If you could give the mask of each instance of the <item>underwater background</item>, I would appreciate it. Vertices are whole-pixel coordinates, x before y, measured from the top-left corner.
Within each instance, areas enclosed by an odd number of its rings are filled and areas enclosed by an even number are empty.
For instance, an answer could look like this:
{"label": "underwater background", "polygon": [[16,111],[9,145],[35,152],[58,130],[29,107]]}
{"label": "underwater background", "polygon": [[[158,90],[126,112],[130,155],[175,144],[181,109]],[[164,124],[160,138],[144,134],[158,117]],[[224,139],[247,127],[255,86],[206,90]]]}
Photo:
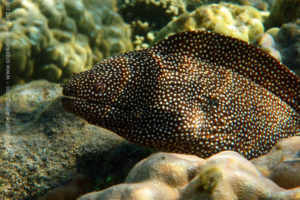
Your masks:
{"label": "underwater background", "polygon": [[[225,34],[259,46],[292,70],[299,76],[300,72],[300,0],[235,0],[229,1],[205,0],[41,0],[0,0],[0,89],[0,165],[0,199],[74,199],[88,192],[101,190],[124,181],[129,171],[137,162],[151,154],[153,151],[130,143],[116,135],[104,129],[90,125],[83,120],[65,111],[60,104],[61,90],[60,85],[70,78],[72,74],[88,70],[96,63],[107,57],[129,51],[147,48],[170,35],[184,31],[205,30]],[[281,163],[285,160],[299,160],[299,137],[280,146],[279,150],[289,147],[288,152],[276,152],[267,157],[259,158],[252,162],[242,160],[240,165],[255,165],[262,174],[280,186],[287,189],[298,187],[285,199],[300,198],[300,162]],[[295,174],[287,174],[288,168]]]}

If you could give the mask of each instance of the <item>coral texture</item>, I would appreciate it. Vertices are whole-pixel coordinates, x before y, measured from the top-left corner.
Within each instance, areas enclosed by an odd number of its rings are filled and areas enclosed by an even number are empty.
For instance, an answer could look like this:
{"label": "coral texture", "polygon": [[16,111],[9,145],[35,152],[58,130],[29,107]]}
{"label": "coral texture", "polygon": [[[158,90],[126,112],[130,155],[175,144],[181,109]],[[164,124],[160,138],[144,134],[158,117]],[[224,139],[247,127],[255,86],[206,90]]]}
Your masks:
{"label": "coral texture", "polygon": [[165,26],[157,35],[153,43],[162,39],[172,34],[185,31],[200,30],[208,30],[227,35],[246,41],[251,41],[258,35],[264,33],[264,28],[262,22],[263,17],[261,13],[256,9],[252,7],[248,6],[241,6],[232,4],[224,3],[214,4],[199,7],[194,11],[190,13],[185,13],[176,18]]}
{"label": "coral texture", "polygon": [[[227,2],[235,3],[236,4],[243,5],[252,6],[260,10],[268,10],[269,4],[266,0],[230,0],[232,1],[225,1]],[[192,11],[196,9],[198,7],[203,5],[208,4],[224,2],[226,2],[223,0],[186,0],[186,8],[188,11]],[[270,0],[272,1],[274,0]]]}
{"label": "coral texture", "polygon": [[[5,20],[1,20],[0,33],[0,46],[3,47],[0,53],[1,57],[5,57],[7,52],[3,51],[7,45],[12,53],[10,56],[11,62],[11,80],[12,84],[21,83],[34,79],[45,79],[50,81],[61,82],[68,78],[74,73],[82,71],[91,67],[93,63],[105,57],[127,51],[132,49],[129,26],[125,24],[120,16],[115,12],[114,1],[105,0],[101,1],[93,0],[89,1],[77,0],[53,0],[49,1],[45,0],[38,1],[24,0],[18,0],[12,2],[10,6],[11,12],[5,16]],[[5,70],[4,66],[5,59],[1,59],[0,70],[1,77],[0,84],[3,85]],[[10,38],[6,40],[7,36],[5,30],[10,32]]]}
{"label": "coral texture", "polygon": [[283,189],[268,179],[262,176],[253,164],[235,152],[227,151],[215,155],[205,160],[195,156],[169,153],[159,153],[152,155],[138,163],[130,172],[125,181],[125,183],[114,186],[99,192],[93,192],[82,196],[78,200],[94,200],[98,199],[105,200],[116,200],[120,199],[135,200],[158,200],[162,199],[167,200],[192,199],[196,200],[205,199],[217,200],[218,199],[226,200],[241,199],[296,199],[300,197],[300,187],[288,190]]}

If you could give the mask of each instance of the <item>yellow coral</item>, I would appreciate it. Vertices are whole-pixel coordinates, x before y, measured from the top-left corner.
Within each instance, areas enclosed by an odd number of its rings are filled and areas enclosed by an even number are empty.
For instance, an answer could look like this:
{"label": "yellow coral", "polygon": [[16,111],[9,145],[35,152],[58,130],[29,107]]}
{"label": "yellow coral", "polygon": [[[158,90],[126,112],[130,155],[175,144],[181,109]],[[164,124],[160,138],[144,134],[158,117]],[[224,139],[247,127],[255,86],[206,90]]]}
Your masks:
{"label": "yellow coral", "polygon": [[242,6],[226,3],[221,3],[219,4],[214,4],[202,6],[190,13],[185,13],[181,15],[177,18],[172,21],[158,33],[156,38],[153,43],[154,43],[172,34],[185,31],[196,30],[208,30],[227,35],[250,42],[249,41],[253,40],[257,35],[264,33],[264,28],[262,22],[262,14],[256,9],[252,7],[248,6]]}

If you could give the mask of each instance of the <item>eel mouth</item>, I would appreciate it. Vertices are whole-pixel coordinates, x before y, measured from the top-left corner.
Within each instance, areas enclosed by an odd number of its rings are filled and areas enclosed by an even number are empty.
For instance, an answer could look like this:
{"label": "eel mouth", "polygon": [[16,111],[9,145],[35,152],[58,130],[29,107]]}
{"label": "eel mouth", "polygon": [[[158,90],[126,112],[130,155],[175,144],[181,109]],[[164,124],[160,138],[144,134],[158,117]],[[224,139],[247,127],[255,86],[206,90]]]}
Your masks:
{"label": "eel mouth", "polygon": [[60,86],[63,88],[62,93],[63,94],[62,101],[63,106],[65,107],[65,105],[67,106],[69,104],[83,103],[86,102],[86,104],[89,100],[78,96],[76,91],[78,90],[68,82],[65,83]]}
{"label": "eel mouth", "polygon": [[104,104],[99,100],[95,100],[88,98],[83,97],[78,95],[76,88],[67,82],[67,83],[63,84],[62,87],[63,88],[62,92],[63,96],[62,95],[61,101],[63,108],[67,111],[83,118],[87,118],[87,116],[89,116],[91,112],[95,113],[95,109],[98,108],[97,113],[100,113],[100,115],[106,115],[110,110],[111,106]]}
{"label": "eel mouth", "polygon": [[61,85],[62,89],[63,88],[62,92],[63,96],[61,100],[62,104],[62,105],[67,111],[75,114],[80,110],[88,105],[97,103],[92,101],[91,100],[80,97],[77,95],[76,88],[67,82],[67,83]]}
{"label": "eel mouth", "polygon": [[71,96],[63,96],[61,100],[62,105],[68,112],[75,113],[77,109],[81,107],[82,105],[87,103],[87,101],[83,99],[77,97]]}
{"label": "eel mouth", "polygon": [[61,102],[62,100],[62,104],[65,108],[68,107],[77,107],[82,106],[82,107],[86,105],[97,104],[99,104],[99,102],[88,99],[83,98],[79,97],[73,96],[68,95],[67,97],[66,95],[62,97]]}

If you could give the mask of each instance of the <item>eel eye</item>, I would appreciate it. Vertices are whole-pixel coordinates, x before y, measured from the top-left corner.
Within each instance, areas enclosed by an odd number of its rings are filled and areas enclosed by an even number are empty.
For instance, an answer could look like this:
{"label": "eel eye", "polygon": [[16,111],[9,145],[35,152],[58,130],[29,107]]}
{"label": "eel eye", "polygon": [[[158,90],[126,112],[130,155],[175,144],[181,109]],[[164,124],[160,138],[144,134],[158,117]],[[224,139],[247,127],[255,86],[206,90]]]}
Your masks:
{"label": "eel eye", "polygon": [[106,85],[104,83],[100,82],[99,82],[95,84],[94,87],[94,91],[97,93],[101,93],[105,91],[106,87]]}

